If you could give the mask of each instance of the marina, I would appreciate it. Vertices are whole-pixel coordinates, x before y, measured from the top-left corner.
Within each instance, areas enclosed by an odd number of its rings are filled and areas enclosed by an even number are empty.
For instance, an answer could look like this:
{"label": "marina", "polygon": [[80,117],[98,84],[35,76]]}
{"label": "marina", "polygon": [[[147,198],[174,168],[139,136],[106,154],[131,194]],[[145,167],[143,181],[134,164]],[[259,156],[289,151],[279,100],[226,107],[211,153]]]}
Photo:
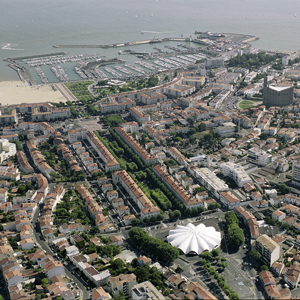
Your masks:
{"label": "marina", "polygon": [[[118,55],[127,54],[126,60],[119,57],[108,59],[105,55],[98,53],[85,53],[70,55],[66,52],[62,52],[32,56],[18,57],[18,59],[7,59],[10,64],[11,68],[15,69],[29,85],[53,83],[54,82],[64,82],[82,79],[85,80],[100,80],[108,78],[115,78],[125,80],[130,80],[150,75],[157,71],[164,71],[185,66],[207,56],[203,53],[199,53],[203,48],[193,48],[192,54],[183,47],[184,44],[179,44],[173,42],[174,46],[178,44],[183,50],[180,52],[176,51],[172,52],[168,52],[161,48],[154,47],[154,52],[147,51],[126,47],[118,52]],[[140,58],[140,61],[133,61],[134,57]],[[169,46],[165,48],[172,50],[173,46]],[[66,65],[63,69],[62,65]]]}
{"label": "marina", "polygon": [[[74,51],[70,54],[64,51],[55,53],[20,57],[13,59],[6,59],[10,63],[10,67],[17,71],[20,77],[30,85],[83,80],[94,80],[94,81],[106,79],[133,80],[150,76],[156,72],[163,72],[180,68],[187,68],[196,63],[212,55],[215,56],[219,54],[218,48],[208,46],[214,41],[206,39],[200,39],[198,35],[190,38],[167,38],[147,40],[106,45],[98,45],[99,50],[96,50],[92,53],[84,52],[75,54]],[[225,43],[229,43],[234,48],[239,44],[235,41],[224,39]],[[113,54],[113,49],[108,51],[107,48],[116,48],[120,48]],[[153,43],[160,43],[160,47],[151,45]],[[72,45],[73,48],[79,47],[81,45]],[[216,40],[220,36],[213,36]],[[57,45],[60,47],[68,45]],[[84,47],[88,49],[93,47]],[[234,35],[230,34],[230,38]]]}
{"label": "marina", "polygon": [[71,80],[70,79],[68,75],[64,69],[60,66],[55,66],[57,67],[52,67],[50,68],[51,70],[59,80],[63,82]]}
{"label": "marina", "polygon": [[69,62],[77,62],[102,61],[105,56],[102,56],[95,53],[91,53],[93,54],[86,54],[84,55],[82,54],[70,56],[58,55],[46,57],[34,58],[28,59],[24,59],[21,61],[25,63],[29,66],[32,67],[50,65],[61,64]]}
{"label": "marina", "polygon": [[48,83],[48,79],[44,73],[41,69],[40,67],[36,67],[35,69],[37,73],[41,79],[42,82],[44,83]]}
{"label": "marina", "polygon": [[104,70],[108,73],[112,75],[113,77],[117,78],[121,78],[122,76],[122,75],[113,69],[108,67],[105,67]]}

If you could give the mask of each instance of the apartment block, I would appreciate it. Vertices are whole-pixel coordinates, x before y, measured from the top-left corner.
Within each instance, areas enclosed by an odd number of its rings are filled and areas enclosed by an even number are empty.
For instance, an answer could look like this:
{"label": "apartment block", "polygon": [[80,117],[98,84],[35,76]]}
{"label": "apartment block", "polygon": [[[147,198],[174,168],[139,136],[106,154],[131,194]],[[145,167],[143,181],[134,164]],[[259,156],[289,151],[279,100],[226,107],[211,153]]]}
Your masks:
{"label": "apartment block", "polygon": [[271,266],[275,261],[279,259],[280,255],[280,246],[269,237],[265,234],[262,235],[256,239],[255,244],[255,249],[261,254],[261,258],[264,263],[268,266]]}

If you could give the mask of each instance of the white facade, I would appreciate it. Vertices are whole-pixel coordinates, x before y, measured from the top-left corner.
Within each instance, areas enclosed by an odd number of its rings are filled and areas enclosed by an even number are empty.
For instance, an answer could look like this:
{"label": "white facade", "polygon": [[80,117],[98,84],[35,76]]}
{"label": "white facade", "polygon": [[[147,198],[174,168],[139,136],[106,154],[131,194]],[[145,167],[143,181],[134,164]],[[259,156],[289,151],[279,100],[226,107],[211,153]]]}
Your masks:
{"label": "white facade", "polygon": [[70,143],[74,143],[74,142],[83,140],[86,136],[86,129],[84,128],[79,128],[81,129],[69,130],[68,133],[68,139]]}
{"label": "white facade", "polygon": [[248,158],[247,156],[248,161],[261,166],[265,166],[272,162],[272,155],[268,153],[265,152],[265,151],[255,147],[249,149],[248,154]]}
{"label": "white facade", "polygon": [[207,227],[203,224],[200,224],[195,227],[193,224],[190,223],[185,226],[179,225],[174,230],[170,230],[169,234],[167,237],[168,242],[181,250],[186,254],[191,253],[195,253],[199,255],[204,251],[210,251],[219,246],[221,242],[221,233],[216,231],[214,227]]}
{"label": "white facade", "polygon": [[172,87],[166,88],[166,94],[171,95],[169,96],[179,97],[183,97],[187,96],[191,94],[195,91],[195,86],[185,85],[174,85],[174,87]]}
{"label": "white facade", "polygon": [[6,189],[0,188],[0,203],[5,203],[7,200],[7,195],[8,193]]}
{"label": "white facade", "polygon": [[220,194],[220,198],[219,198],[222,203],[229,209],[233,209],[235,207],[240,205],[240,200],[229,191],[225,192],[221,192]]}
{"label": "white facade", "polygon": [[8,287],[14,285],[18,283],[22,283],[23,281],[23,277],[20,271],[9,271],[4,275],[5,281],[6,279],[7,285]]}
{"label": "white facade", "polygon": [[5,160],[12,156],[16,155],[16,144],[12,143],[11,143],[6,139],[0,139],[0,163]]}
{"label": "white facade", "polygon": [[252,183],[252,181],[248,174],[246,173],[242,167],[232,162],[225,162],[220,165],[220,170],[223,175],[228,177],[234,180],[236,184],[240,187],[244,187],[242,186],[247,183]]}
{"label": "white facade", "polygon": [[153,299],[160,300],[165,299],[165,298],[154,286],[150,281],[147,281],[134,285],[132,289],[131,290],[131,298],[134,300],[142,300]]}
{"label": "white facade", "polygon": [[222,91],[211,101],[210,100],[209,106],[210,106],[216,109],[217,108],[219,107],[229,94],[231,92],[227,90],[224,90]]}
{"label": "white facade", "polygon": [[224,183],[224,181],[220,179],[211,171],[207,168],[201,168],[195,170],[195,174],[196,178],[198,178],[201,184],[216,197],[219,199],[219,194],[221,191],[225,191],[229,190],[228,185]]}
{"label": "white facade", "polygon": [[292,166],[292,179],[293,183],[298,184],[296,185],[300,185],[300,163],[298,162],[294,162]]}
{"label": "white facade", "polygon": [[269,237],[265,234],[262,235],[256,239],[255,244],[255,248],[261,255],[262,260],[267,266],[271,266],[274,262],[278,260],[280,256],[280,246]]}
{"label": "white facade", "polygon": [[206,67],[209,68],[216,68],[223,67],[224,65],[224,63],[225,59],[223,58],[213,58],[211,59],[207,59],[206,62]]}
{"label": "white facade", "polygon": [[[62,264],[58,264],[58,262],[54,262],[56,263],[54,266],[53,262],[51,262],[45,266],[47,276],[49,279],[53,277],[54,276],[60,276],[64,277],[65,275],[64,268]],[[51,264],[50,268],[49,269],[49,264]]]}

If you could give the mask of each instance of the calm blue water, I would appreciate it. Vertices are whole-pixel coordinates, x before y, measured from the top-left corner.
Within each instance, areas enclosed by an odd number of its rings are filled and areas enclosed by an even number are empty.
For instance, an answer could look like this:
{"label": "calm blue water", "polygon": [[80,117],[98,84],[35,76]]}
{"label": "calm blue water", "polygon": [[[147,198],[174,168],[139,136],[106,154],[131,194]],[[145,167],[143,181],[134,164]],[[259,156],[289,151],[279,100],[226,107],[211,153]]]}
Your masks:
{"label": "calm blue water", "polygon": [[[16,73],[8,68],[2,60],[7,57],[13,57],[54,52],[65,50],[71,54],[99,52],[110,58],[116,56],[116,49],[101,50],[89,49],[53,49],[52,46],[56,44],[103,44],[171,36],[190,35],[196,30],[209,30],[215,32],[230,32],[257,35],[260,39],[252,44],[258,48],[269,49],[300,50],[299,30],[300,26],[300,0],[294,0],[163,0],[62,0],[41,1],[37,0],[0,0],[0,81],[18,79]],[[9,50],[1,49],[8,43],[13,44],[12,48],[25,50]],[[142,35],[140,30],[151,31]]]}

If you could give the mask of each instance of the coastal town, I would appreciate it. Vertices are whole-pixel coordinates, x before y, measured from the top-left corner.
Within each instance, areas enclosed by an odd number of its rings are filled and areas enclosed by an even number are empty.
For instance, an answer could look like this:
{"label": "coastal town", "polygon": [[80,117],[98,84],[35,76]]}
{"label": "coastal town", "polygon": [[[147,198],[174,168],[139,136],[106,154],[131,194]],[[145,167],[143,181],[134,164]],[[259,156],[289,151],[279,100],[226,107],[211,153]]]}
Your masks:
{"label": "coastal town", "polygon": [[[161,57],[146,57],[135,67],[118,58],[118,67],[106,67],[110,72],[110,77],[96,69],[102,58],[98,55],[87,55],[83,58],[95,69],[80,64],[76,70],[83,80],[69,82],[67,72],[54,66],[52,71],[64,81],[50,84],[40,68],[42,63],[52,64],[62,57],[27,60],[49,86],[65,100],[60,102],[44,101],[33,103],[20,100],[20,104],[9,104],[9,99],[0,99],[0,119],[0,298],[13,300],[140,299],[300,299],[300,52],[263,51],[249,46],[249,36],[197,32],[199,48],[187,49],[193,53],[176,54],[176,48],[169,56],[159,50]],[[20,78],[28,85],[33,84],[28,71],[19,69]],[[130,55],[142,56],[132,50]],[[147,73],[142,67],[152,71]]]}

